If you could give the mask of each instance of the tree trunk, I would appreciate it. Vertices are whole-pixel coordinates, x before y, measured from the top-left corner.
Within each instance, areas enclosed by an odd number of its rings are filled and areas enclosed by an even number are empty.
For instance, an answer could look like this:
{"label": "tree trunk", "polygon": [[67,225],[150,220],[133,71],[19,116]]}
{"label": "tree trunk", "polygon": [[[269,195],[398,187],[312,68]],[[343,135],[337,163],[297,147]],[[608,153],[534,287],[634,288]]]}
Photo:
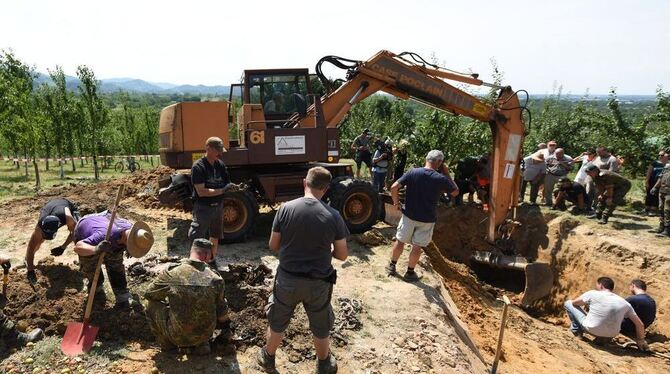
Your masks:
{"label": "tree trunk", "polygon": [[94,153],[93,158],[94,176],[95,180],[99,180],[100,176],[99,177],[99,172],[97,162],[97,158],[95,154]]}
{"label": "tree trunk", "polygon": [[24,162],[25,175],[26,179],[29,177],[28,167],[28,163],[27,158]]}
{"label": "tree trunk", "polygon": [[150,158],[151,166],[154,167],[154,160],[152,155]]}
{"label": "tree trunk", "polygon": [[61,180],[64,179],[64,167],[62,158],[63,157],[59,158],[59,176]]}
{"label": "tree trunk", "polygon": [[36,190],[38,191],[41,187],[41,183],[39,170],[36,157],[33,158],[33,163],[36,179]]}
{"label": "tree trunk", "polygon": [[47,155],[45,161],[46,159],[46,166],[45,171],[49,171],[49,155]]}
{"label": "tree trunk", "polygon": [[75,157],[71,156],[71,161],[72,171],[75,172],[76,172],[76,166],[74,160],[74,158]]}

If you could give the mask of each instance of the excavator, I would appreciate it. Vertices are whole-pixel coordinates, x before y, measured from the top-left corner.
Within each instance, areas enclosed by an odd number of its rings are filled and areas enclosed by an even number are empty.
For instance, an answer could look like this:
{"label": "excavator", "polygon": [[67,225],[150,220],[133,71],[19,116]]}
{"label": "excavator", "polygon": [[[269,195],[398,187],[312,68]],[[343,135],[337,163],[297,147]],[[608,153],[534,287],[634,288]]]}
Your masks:
{"label": "excavator", "polygon": [[[400,99],[410,99],[451,114],[466,116],[488,124],[492,132],[491,173],[486,239],[494,246],[492,251],[474,252],[470,261],[488,267],[524,273],[525,284],[521,305],[527,305],[549,294],[553,283],[553,276],[548,264],[530,261],[509,251],[512,231],[519,225],[515,218],[520,186],[519,168],[522,143],[527,130],[524,121],[524,112],[530,113],[527,108],[528,92],[481,81],[477,74],[465,74],[446,69],[428,62],[416,53],[406,52],[398,54],[383,50],[364,62],[333,56],[322,57],[316,65],[316,78],[306,69],[277,69],[245,70],[240,83],[231,85],[229,100],[214,102],[184,102],[171,105],[161,111],[159,133],[161,163],[175,169],[186,169],[160,183],[159,201],[169,205],[188,201],[192,192],[188,172],[193,162],[203,155],[205,139],[210,136],[220,136],[227,150],[222,156],[233,182],[242,187],[224,195],[223,223],[224,241],[241,241],[252,231],[260,204],[272,205],[302,196],[302,181],[309,168],[318,165],[326,167],[333,175],[333,181],[325,200],[341,213],[351,232],[364,232],[371,228],[385,211],[387,218],[392,220],[393,209],[385,209],[385,198],[374,190],[369,182],[354,179],[351,166],[340,162],[340,143],[338,127],[354,105],[377,92],[384,92]],[[497,90],[497,98],[492,105],[447,82],[477,86],[482,86]],[[331,82],[322,71],[325,63],[346,70],[346,79]],[[313,94],[314,78],[325,88],[325,95]],[[525,104],[520,103],[518,92],[526,93]],[[237,102],[234,92],[240,92],[241,104]]]}

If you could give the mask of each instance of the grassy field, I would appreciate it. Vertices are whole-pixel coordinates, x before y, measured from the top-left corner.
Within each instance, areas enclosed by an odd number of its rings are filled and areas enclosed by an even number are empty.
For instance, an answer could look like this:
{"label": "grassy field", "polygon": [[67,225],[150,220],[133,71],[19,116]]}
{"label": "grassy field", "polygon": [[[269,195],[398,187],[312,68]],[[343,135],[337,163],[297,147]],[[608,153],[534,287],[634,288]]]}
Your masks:
{"label": "grassy field", "polygon": [[[35,186],[35,180],[34,167],[30,162],[28,165],[28,176],[26,176],[25,165],[21,163],[18,169],[12,161],[0,161],[0,202],[34,195],[36,191]],[[41,190],[43,190],[71,183],[95,183],[92,160],[82,166],[80,161],[75,161],[76,171],[73,172],[71,164],[64,165],[64,178],[60,179],[59,167],[57,163],[50,162],[48,172],[46,169],[46,163],[42,162],[38,163],[41,180]],[[109,168],[101,169],[99,177],[103,180],[112,179],[121,176],[130,174],[127,169],[120,173],[114,170],[114,165],[121,159],[115,159]],[[140,164],[142,170],[148,170],[153,168],[159,164],[159,157],[153,157],[153,167],[151,161],[136,159]]]}

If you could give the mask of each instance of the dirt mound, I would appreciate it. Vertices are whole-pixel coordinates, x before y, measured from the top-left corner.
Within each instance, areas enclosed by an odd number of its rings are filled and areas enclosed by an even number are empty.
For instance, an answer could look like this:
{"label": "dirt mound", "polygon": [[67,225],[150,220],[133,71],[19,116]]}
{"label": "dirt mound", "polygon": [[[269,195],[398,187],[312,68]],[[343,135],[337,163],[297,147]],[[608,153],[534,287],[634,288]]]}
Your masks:
{"label": "dirt mound", "polygon": [[[18,323],[20,329],[24,330],[36,327],[42,328],[46,335],[63,335],[69,321],[81,321],[87,297],[85,282],[80,272],[68,266],[54,263],[52,258],[48,258],[37,265],[36,270],[38,278],[38,284],[34,292],[21,273],[12,272],[8,286],[8,303],[4,310],[5,314]],[[93,324],[100,327],[99,340],[116,340],[139,341],[153,340],[145,321],[143,313],[125,309],[114,308],[114,295],[108,295],[106,301],[101,300],[96,302],[91,318]]]}

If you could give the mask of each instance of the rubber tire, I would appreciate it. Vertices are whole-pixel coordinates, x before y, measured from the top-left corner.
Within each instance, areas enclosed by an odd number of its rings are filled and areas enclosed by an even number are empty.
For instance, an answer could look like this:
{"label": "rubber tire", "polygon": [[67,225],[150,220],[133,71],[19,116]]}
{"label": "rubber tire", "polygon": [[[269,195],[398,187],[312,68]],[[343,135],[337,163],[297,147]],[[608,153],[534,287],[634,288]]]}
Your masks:
{"label": "rubber tire", "polygon": [[115,172],[119,172],[119,173],[124,171],[125,166],[124,166],[123,162],[118,162],[114,167]]}
{"label": "rubber tire", "polygon": [[129,169],[131,173],[133,173],[141,170],[141,168],[140,164],[136,161],[131,161],[131,162],[129,165]]}
{"label": "rubber tire", "polygon": [[[370,230],[377,221],[381,213],[381,200],[378,193],[374,188],[371,183],[361,180],[354,179],[353,177],[339,177],[332,181],[328,197],[329,205],[340,212],[346,223],[350,233],[362,233]],[[371,214],[364,222],[357,224],[347,221],[343,211],[344,207],[343,205],[347,198],[354,193],[364,193],[369,196],[373,204]]]}
{"label": "rubber tire", "polygon": [[253,231],[254,225],[259,213],[259,205],[254,195],[248,190],[229,192],[223,194],[224,198],[233,198],[241,201],[247,210],[248,212],[248,218],[242,228],[235,232],[229,233],[224,232],[224,237],[220,239],[220,243],[230,243],[243,242],[246,238],[250,236]]}

